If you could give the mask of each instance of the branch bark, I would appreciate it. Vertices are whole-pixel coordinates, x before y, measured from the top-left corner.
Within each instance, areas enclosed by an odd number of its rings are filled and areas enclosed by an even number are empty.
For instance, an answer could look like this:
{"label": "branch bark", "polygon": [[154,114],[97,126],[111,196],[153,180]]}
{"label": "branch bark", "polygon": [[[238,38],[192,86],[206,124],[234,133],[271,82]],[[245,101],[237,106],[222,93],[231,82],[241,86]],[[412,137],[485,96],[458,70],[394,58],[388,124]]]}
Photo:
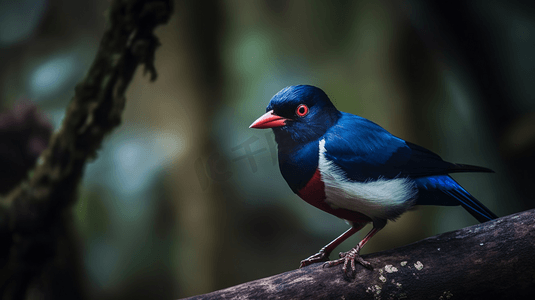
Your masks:
{"label": "branch bark", "polygon": [[488,222],[431,237],[403,247],[363,256],[375,267],[372,271],[362,268],[357,271],[356,278],[350,279],[344,276],[340,266],[325,268],[318,264],[206,294],[186,299],[365,299],[529,299],[535,294],[535,210],[530,210]]}
{"label": "branch bark", "polygon": [[[82,177],[86,163],[95,157],[105,135],[120,124],[125,101],[124,94],[138,66],[144,65],[145,71],[150,73],[152,81],[156,79],[156,72],[153,64],[155,51],[160,44],[152,32],[156,26],[167,23],[172,11],[172,0],[114,0],[108,12],[109,23],[101,42],[97,55],[85,79],[75,87],[75,95],[68,107],[62,127],[51,139],[48,149],[44,151],[31,179],[23,183],[8,196],[0,206],[0,298],[5,299],[20,299],[28,297],[30,290],[50,286],[52,280],[45,278],[42,271],[54,269],[53,265],[68,259],[57,253],[69,255],[65,248],[73,248],[69,238],[70,232],[70,206],[76,201],[76,189]],[[52,295],[42,295],[38,298],[58,299]],[[45,279],[46,283],[38,283],[38,278]],[[84,296],[80,293],[74,292],[77,298]]]}

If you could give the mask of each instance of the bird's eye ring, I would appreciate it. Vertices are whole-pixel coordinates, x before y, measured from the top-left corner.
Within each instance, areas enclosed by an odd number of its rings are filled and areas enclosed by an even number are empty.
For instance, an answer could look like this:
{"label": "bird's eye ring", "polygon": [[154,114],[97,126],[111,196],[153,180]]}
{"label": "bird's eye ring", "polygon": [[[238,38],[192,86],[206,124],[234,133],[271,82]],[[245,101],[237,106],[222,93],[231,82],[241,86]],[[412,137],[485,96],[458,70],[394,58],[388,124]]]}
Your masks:
{"label": "bird's eye ring", "polygon": [[309,112],[309,108],[305,104],[301,104],[297,107],[296,112],[297,116],[302,117],[306,116]]}

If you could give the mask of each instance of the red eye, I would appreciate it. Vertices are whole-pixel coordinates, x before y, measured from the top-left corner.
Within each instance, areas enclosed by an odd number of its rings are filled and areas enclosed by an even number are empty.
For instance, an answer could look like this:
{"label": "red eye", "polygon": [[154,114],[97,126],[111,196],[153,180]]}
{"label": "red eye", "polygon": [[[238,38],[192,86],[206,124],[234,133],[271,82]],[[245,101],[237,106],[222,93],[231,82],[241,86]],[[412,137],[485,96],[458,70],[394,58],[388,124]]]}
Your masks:
{"label": "red eye", "polygon": [[306,105],[302,104],[301,104],[297,107],[296,112],[296,113],[299,117],[303,117],[305,116],[309,113],[309,109]]}

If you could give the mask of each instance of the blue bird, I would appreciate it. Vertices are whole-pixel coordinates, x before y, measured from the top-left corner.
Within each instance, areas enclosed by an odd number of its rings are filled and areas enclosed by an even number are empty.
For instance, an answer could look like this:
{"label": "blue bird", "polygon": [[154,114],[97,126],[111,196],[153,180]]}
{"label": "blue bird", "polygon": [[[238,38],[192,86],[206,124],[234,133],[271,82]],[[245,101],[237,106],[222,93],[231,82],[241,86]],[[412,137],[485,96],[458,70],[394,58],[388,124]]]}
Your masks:
{"label": "blue bird", "polygon": [[371,264],[360,257],[359,252],[368,241],[391,220],[395,219],[416,205],[462,206],[481,223],[498,217],[477,200],[447,174],[457,172],[494,172],[487,168],[446,162],[433,152],[397,137],[371,121],[356,115],[338,111],[324,92],[317,87],[306,85],[285,87],[271,99],[264,114],[253,123],[249,128],[272,128],[278,147],[279,166],[282,175],[294,193],[313,206],[347,221],[352,227],[313,255],[301,262],[300,267],[321,261],[327,261],[331,252],[341,243],[369,223],[373,223],[373,228],[356,247],[345,253],[340,253],[340,259],[324,263],[330,266],[343,264],[343,271],[346,275],[349,267],[355,272],[355,262],[372,269]]}

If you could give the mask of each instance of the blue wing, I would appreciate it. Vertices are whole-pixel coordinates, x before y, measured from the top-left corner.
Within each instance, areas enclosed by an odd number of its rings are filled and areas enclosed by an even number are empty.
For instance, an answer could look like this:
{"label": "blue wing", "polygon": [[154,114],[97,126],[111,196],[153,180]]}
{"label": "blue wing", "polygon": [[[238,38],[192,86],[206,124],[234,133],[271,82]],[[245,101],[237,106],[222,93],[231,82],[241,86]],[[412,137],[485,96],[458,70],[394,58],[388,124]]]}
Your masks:
{"label": "blue wing", "polygon": [[446,174],[456,172],[493,172],[487,168],[450,163],[443,160],[436,154],[426,149],[394,136],[378,125],[364,118],[343,112],[340,121],[325,134],[326,159],[332,161],[342,169],[350,180],[362,182],[382,178],[410,177],[414,178],[420,193],[416,205],[461,205],[480,221],[486,221],[497,217],[473,197],[449,176]]}
{"label": "blue wing", "polygon": [[360,181],[372,180],[380,178],[409,177],[413,178],[438,175],[443,175],[454,172],[473,171],[491,171],[487,169],[473,166],[455,164],[444,161],[436,154],[426,149],[394,136],[378,125],[364,118],[343,112],[341,117],[337,124],[328,131],[325,136],[326,141],[325,145],[327,158],[342,168],[351,180]]}

